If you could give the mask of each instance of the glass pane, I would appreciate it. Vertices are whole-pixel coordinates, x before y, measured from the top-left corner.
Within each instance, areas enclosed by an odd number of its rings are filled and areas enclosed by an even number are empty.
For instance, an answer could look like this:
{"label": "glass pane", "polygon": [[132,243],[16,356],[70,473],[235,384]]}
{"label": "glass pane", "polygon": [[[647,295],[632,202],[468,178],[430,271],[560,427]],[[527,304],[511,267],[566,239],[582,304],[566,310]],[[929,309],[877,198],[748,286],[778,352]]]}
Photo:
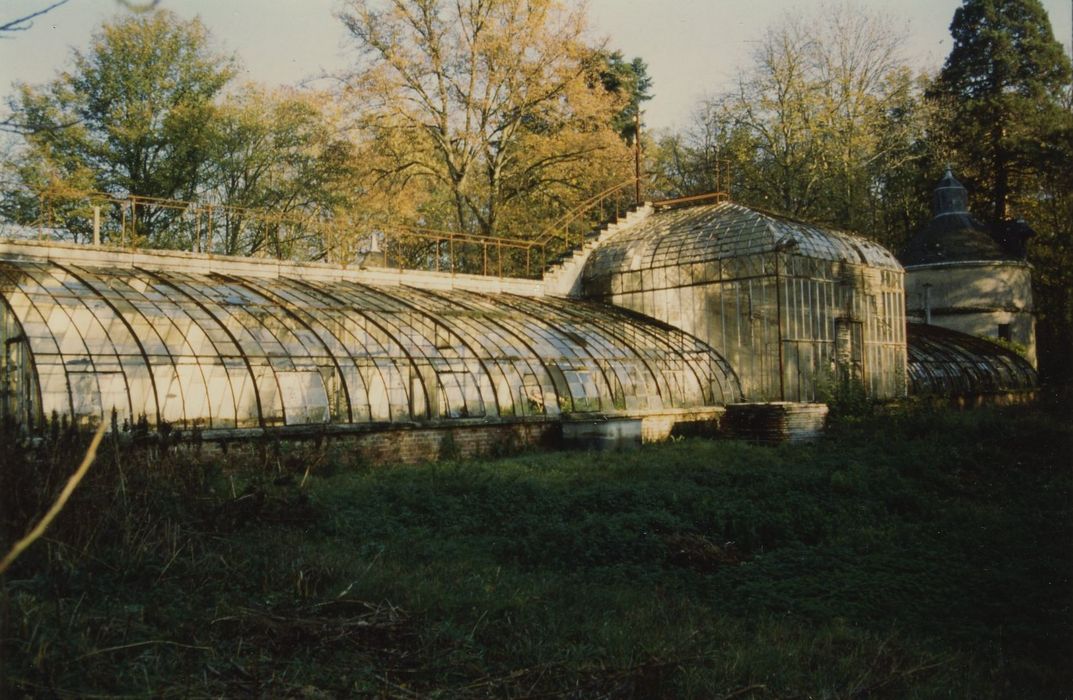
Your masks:
{"label": "glass pane", "polygon": [[281,398],[286,411],[286,421],[288,425],[295,424],[325,423],[329,417],[327,393],[319,371],[277,372]]}

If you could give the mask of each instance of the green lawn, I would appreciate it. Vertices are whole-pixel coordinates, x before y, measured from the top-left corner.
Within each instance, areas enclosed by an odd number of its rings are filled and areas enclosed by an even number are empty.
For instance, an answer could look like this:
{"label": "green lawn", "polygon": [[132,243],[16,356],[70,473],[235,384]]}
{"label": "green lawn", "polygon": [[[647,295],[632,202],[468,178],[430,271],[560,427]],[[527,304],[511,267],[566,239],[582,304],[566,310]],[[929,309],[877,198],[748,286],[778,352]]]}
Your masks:
{"label": "green lawn", "polygon": [[[1072,430],[1067,416],[1023,408],[998,411],[898,413],[842,426],[816,445],[765,447],[729,441],[690,440],[623,453],[526,454],[501,460],[397,467],[347,465],[343,451],[330,445],[312,460],[298,453],[158,456],[148,452],[106,453],[48,536],[19,560],[4,580],[3,673],[9,695],[281,696],[598,697],[1068,697],[1073,691],[1073,532]],[[4,458],[5,549],[76,461],[77,445],[40,456],[33,466],[9,450]]]}

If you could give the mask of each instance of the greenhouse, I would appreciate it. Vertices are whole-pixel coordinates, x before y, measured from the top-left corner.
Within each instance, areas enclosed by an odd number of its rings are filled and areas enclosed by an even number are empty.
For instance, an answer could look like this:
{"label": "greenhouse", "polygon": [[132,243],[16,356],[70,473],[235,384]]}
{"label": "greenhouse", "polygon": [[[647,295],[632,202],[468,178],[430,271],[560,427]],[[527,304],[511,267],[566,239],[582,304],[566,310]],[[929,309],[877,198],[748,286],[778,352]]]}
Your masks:
{"label": "greenhouse", "polygon": [[85,425],[103,420],[219,430],[317,424],[380,425],[478,420],[507,421],[575,415],[628,415],[663,409],[722,405],[740,399],[740,386],[730,366],[710,347],[678,330],[631,313],[596,304],[523,295],[376,285],[363,282],[358,271],[325,271],[326,266],[288,264],[284,270],[274,262],[141,253],[134,260],[119,253],[85,255],[74,247],[49,249],[46,255],[0,254],[0,339],[3,343],[0,402],[3,415],[32,426],[57,416]]}
{"label": "greenhouse", "polygon": [[908,371],[909,393],[916,396],[960,397],[1029,392],[1038,388],[1038,377],[1034,368],[1024,357],[994,341],[976,337],[937,326],[912,323],[908,325]]}
{"label": "greenhouse", "polygon": [[583,296],[630,309],[666,322],[705,341],[723,355],[737,371],[747,400],[815,401],[834,377],[851,377],[861,382],[873,398],[897,398],[905,394],[905,326],[902,267],[891,253],[878,244],[850,234],[830,231],[728,202],[658,208],[649,216],[602,239],[587,261],[582,278]]}

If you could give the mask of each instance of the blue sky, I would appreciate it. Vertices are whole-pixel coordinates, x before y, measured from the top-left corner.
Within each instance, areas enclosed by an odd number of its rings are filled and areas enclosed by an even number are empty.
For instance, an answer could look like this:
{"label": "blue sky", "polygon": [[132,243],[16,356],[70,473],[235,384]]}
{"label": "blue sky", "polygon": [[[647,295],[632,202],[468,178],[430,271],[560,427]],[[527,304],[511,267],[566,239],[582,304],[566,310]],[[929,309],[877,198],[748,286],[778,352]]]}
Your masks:
{"label": "blue sky", "polygon": [[[819,10],[823,0],[607,0],[589,0],[589,14],[594,38],[604,38],[628,57],[639,56],[647,60],[654,83],[655,98],[646,105],[646,122],[650,128],[672,128],[686,125],[699,99],[730,85],[739,67],[747,64],[753,44],[767,27],[788,12],[811,14]],[[271,85],[294,84],[343,69],[351,59],[344,28],[334,16],[340,5],[340,0],[161,0],[160,5],[188,18],[199,14],[223,51],[235,53],[247,69],[246,78]],[[50,79],[67,64],[72,47],[84,47],[97,25],[125,10],[118,0],[73,0],[37,20],[29,30],[0,41],[0,97],[7,97],[15,80],[38,84]],[[896,3],[873,0],[857,0],[860,7],[886,13],[907,30],[906,59],[917,68],[937,68],[951,48],[948,27],[959,0],[902,0]],[[1043,0],[1056,34],[1069,51],[1071,32],[1071,3],[1067,0]],[[51,0],[3,0],[0,22],[45,6]]]}

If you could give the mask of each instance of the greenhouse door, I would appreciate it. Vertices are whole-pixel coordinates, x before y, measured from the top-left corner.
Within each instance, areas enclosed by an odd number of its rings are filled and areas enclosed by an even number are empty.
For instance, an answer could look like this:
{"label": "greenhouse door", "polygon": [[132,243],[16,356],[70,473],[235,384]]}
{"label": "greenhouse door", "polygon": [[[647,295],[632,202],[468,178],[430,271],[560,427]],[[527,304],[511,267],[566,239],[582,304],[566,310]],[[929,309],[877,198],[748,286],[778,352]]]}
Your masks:
{"label": "greenhouse door", "polygon": [[836,353],[835,357],[838,373],[838,380],[845,382],[858,382],[863,381],[863,322],[845,319],[836,319],[835,324]]}

